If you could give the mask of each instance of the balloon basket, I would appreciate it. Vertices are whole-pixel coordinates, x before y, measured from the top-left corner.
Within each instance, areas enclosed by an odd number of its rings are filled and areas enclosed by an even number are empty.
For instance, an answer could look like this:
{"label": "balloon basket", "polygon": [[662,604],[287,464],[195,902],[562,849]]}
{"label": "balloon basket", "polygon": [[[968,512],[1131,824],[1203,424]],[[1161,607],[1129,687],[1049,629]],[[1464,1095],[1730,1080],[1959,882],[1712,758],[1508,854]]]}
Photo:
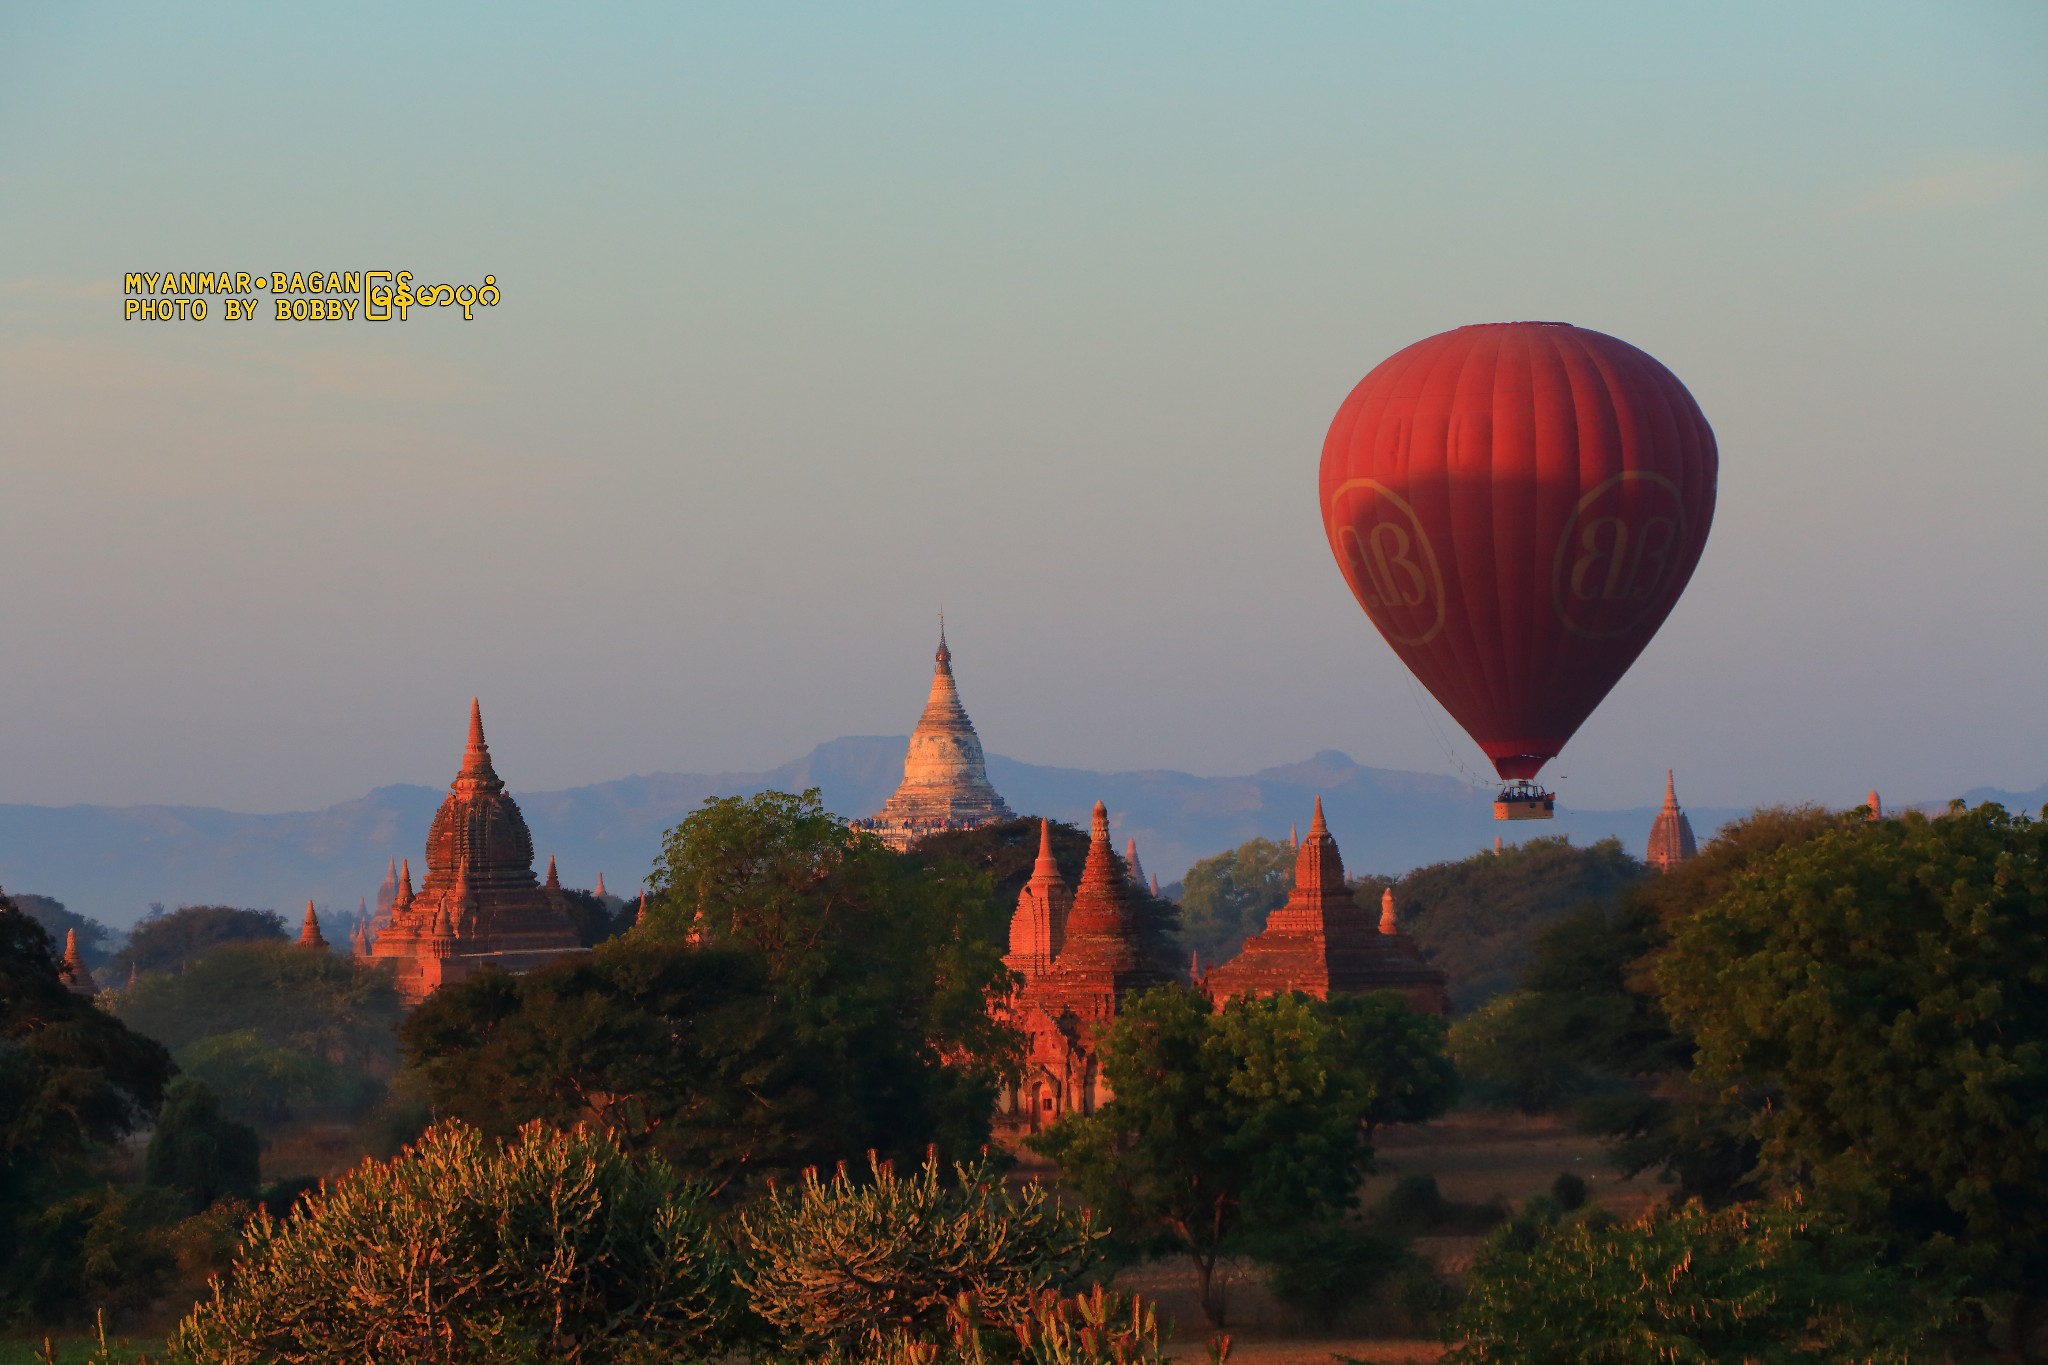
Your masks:
{"label": "balloon basket", "polygon": [[1502,788],[1493,804],[1493,817],[1496,821],[1549,820],[1554,818],[1555,795],[1531,782],[1520,781]]}

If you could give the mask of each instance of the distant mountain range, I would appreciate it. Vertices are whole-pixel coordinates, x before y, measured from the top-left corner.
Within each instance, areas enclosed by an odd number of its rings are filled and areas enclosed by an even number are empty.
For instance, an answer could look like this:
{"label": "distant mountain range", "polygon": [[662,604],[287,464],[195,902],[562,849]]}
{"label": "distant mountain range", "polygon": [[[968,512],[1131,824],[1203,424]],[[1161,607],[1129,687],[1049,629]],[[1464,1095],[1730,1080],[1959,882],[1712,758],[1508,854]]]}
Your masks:
{"label": "distant mountain range", "polygon": [[[375,891],[390,857],[410,857],[419,877],[426,832],[443,790],[398,784],[319,811],[256,815],[197,807],[0,805],[0,887],[48,895],[113,926],[128,927],[153,904],[218,903],[292,911],[310,898],[324,910],[349,911]],[[1564,833],[1582,844],[1613,834],[1640,857],[1656,803],[1624,810],[1563,810],[1552,824],[1497,825],[1490,819],[1490,791],[1440,776],[1362,766],[1328,749],[1307,760],[1238,777],[1204,777],[1164,770],[1112,773],[1045,767],[990,755],[990,779],[1015,810],[1085,825],[1095,800],[1107,802],[1118,847],[1135,836],[1142,864],[1167,884],[1193,862],[1258,835],[1281,839],[1293,824],[1305,829],[1318,793],[1349,869],[1393,874],[1490,847],[1497,832],[1514,839]],[[554,854],[567,885],[588,887],[604,872],[609,891],[631,896],[652,864],[663,833],[708,797],[819,786],[827,808],[847,816],[877,810],[900,780],[907,737],[848,737],[822,744],[800,759],[764,772],[660,773],[556,791],[514,793],[531,827],[540,861]],[[2026,794],[1980,789],[1964,795],[2032,812],[2048,800],[2046,785]],[[1702,841],[1741,809],[1687,807]]]}

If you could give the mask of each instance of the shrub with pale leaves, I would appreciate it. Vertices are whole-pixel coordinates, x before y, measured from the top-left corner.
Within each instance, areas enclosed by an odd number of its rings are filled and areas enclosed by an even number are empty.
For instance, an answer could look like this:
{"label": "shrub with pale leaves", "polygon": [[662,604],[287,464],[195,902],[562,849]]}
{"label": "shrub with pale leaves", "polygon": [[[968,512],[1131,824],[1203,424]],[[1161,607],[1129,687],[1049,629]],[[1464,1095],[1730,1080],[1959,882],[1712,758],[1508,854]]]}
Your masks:
{"label": "shrub with pale leaves", "polygon": [[576,1365],[704,1359],[726,1349],[732,1317],[732,1269],[711,1228],[703,1194],[658,1160],[631,1160],[604,1134],[529,1126],[502,1148],[460,1123],[445,1123],[389,1162],[371,1162],[298,1204],[282,1221],[260,1211],[249,1226],[234,1268],[179,1326],[171,1345],[179,1356],[213,1365],[353,1365],[365,1361],[439,1362],[468,1365],[547,1361]]}

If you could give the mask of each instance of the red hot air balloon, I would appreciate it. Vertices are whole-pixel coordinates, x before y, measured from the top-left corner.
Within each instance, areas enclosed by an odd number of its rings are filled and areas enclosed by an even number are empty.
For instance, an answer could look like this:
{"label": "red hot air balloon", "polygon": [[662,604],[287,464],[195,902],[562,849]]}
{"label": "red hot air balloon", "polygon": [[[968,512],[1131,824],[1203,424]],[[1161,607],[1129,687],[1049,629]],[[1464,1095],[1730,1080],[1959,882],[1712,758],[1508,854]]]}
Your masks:
{"label": "red hot air balloon", "polygon": [[1467,326],[1425,339],[1388,358],[1360,381],[1338,411],[1323,447],[1319,492],[1328,543],[1357,600],[1400,658],[1486,753],[1509,788],[1495,808],[1499,818],[1547,816],[1551,798],[1531,783],[1640,654],[1682,593],[1704,548],[1714,509],[1718,460],[1712,430],[1681,381],[1650,355],[1614,337],[1562,323],[1523,322]]}

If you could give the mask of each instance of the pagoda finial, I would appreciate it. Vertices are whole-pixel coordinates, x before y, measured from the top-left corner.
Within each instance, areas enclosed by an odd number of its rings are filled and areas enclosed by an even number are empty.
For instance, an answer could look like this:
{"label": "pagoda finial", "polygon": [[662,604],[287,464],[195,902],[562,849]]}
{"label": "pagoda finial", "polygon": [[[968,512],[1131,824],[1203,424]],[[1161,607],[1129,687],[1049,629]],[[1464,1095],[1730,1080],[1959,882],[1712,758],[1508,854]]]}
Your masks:
{"label": "pagoda finial", "polygon": [[1145,887],[1145,877],[1133,837],[1128,839],[1125,857],[1127,875],[1135,887],[1142,891]]}
{"label": "pagoda finial", "polygon": [[605,884],[603,873],[600,871],[597,876],[593,894],[600,900],[605,899],[608,895]]}
{"label": "pagoda finial", "polygon": [[1299,847],[1299,843],[1298,824],[1294,822],[1290,822],[1290,832],[1288,838],[1288,847],[1291,851]]}
{"label": "pagoda finial", "polygon": [[1092,815],[1091,836],[1091,843],[1100,843],[1106,847],[1109,836],[1107,806],[1099,799],[1094,806]]}
{"label": "pagoda finial", "polygon": [[469,733],[461,772],[461,776],[494,776],[481,718],[479,701],[472,697]]}
{"label": "pagoda finial", "polygon": [[297,942],[298,946],[326,950],[329,946],[321,931],[313,901],[309,898],[300,934]]}
{"label": "pagoda finial", "polygon": [[1667,786],[1664,803],[1667,808],[1675,809],[1677,805],[1675,794],[1675,774],[1673,769],[1667,769]]}
{"label": "pagoda finial", "polygon": [[942,670],[949,670],[951,654],[946,640],[943,611],[939,612],[939,640],[935,658],[938,668]]}
{"label": "pagoda finial", "polygon": [[1314,839],[1329,838],[1320,795],[1316,795],[1309,838]]}
{"label": "pagoda finial", "polygon": [[636,927],[644,921],[648,897],[644,888],[639,893],[638,902],[635,914],[634,923]]}
{"label": "pagoda finial", "polygon": [[1869,793],[1867,802],[1870,818],[1874,820],[1882,818],[1882,806],[1878,792],[1873,788]]}
{"label": "pagoda finial", "polygon": [[551,854],[549,858],[545,882],[545,888],[549,890],[560,890],[560,886],[555,857]]}
{"label": "pagoda finial", "polygon": [[1397,921],[1395,901],[1392,886],[1384,887],[1381,902],[1381,912],[1379,924],[1379,932],[1384,935],[1391,935],[1397,932]]}
{"label": "pagoda finial", "polygon": [[398,894],[393,907],[401,909],[410,908],[416,898],[409,869],[409,858],[401,860],[401,870]]}

